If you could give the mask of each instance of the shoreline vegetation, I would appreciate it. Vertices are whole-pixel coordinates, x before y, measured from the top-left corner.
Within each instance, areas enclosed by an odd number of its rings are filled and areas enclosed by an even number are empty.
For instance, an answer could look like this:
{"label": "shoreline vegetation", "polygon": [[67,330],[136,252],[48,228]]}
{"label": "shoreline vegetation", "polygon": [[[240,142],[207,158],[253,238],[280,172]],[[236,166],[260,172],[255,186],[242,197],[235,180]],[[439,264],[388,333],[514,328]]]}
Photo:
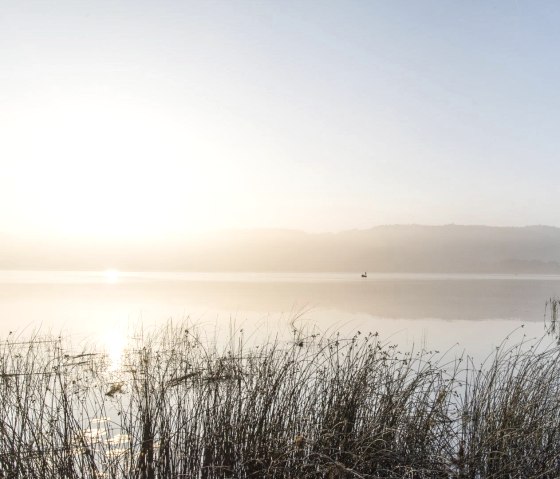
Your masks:
{"label": "shoreline vegetation", "polygon": [[272,340],[264,344],[248,345],[241,332],[234,334],[222,349],[203,340],[196,326],[169,323],[152,334],[139,333],[125,349],[119,369],[110,368],[108,355],[89,347],[76,352],[64,338],[36,336],[23,340],[12,335],[0,344],[0,478],[9,478],[235,478],[463,478],[558,477],[560,473],[560,350],[557,319],[560,303],[552,298],[547,304],[546,331],[541,339],[511,344],[505,340],[481,366],[467,356],[455,357],[434,351],[401,351],[374,333],[346,338],[339,334],[323,335],[298,328],[294,321],[291,341]]}

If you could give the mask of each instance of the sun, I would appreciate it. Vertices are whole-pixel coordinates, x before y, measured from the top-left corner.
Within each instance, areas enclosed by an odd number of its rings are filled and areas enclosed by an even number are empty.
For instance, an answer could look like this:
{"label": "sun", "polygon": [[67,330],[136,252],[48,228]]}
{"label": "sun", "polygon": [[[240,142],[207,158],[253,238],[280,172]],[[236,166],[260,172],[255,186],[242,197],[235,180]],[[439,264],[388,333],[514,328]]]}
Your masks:
{"label": "sun", "polygon": [[120,273],[118,270],[114,269],[108,269],[104,271],[104,276],[106,284],[107,283],[113,284],[118,282],[120,277]]}

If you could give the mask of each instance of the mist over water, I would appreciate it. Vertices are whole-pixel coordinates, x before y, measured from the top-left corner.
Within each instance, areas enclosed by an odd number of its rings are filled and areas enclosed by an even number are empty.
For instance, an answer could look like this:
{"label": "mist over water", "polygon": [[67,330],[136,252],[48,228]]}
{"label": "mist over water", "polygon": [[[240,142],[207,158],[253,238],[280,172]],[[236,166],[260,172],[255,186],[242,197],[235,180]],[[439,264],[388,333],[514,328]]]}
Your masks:
{"label": "mist over water", "polygon": [[470,354],[484,355],[516,328],[531,337],[542,334],[546,299],[555,295],[560,285],[560,277],[540,275],[468,275],[370,274],[366,280],[357,274],[255,273],[130,273],[113,271],[99,272],[40,272],[7,271],[0,273],[0,332],[4,337],[11,331],[28,334],[38,329],[68,336],[76,340],[100,342],[110,350],[122,345],[135,329],[156,327],[171,319],[177,321],[186,319],[202,327],[209,341],[243,330],[247,340],[259,342],[278,335],[289,338],[292,320],[310,331],[337,331],[351,335],[357,332],[378,331],[382,337],[398,343],[402,347],[420,347],[446,349],[455,346],[458,352],[465,350]]}

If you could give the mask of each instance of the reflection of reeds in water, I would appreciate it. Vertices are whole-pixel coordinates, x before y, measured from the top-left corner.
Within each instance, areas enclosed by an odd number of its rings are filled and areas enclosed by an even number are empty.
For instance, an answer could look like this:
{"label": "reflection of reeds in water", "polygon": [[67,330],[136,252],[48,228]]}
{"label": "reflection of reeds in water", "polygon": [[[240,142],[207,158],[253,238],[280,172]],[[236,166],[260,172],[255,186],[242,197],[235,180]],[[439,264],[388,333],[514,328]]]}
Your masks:
{"label": "reflection of reeds in water", "polygon": [[427,352],[399,352],[396,346],[380,342],[376,335],[357,335],[353,338],[310,336],[296,330],[292,344],[276,342],[248,348],[240,338],[221,351],[200,341],[194,329],[169,325],[156,334],[139,339],[126,350],[121,372],[108,369],[106,356],[87,351],[73,355],[62,340],[35,337],[25,342],[9,340],[0,345],[0,477],[19,478],[67,477],[72,478],[252,478],[491,477],[559,477],[560,471],[560,350],[555,345],[504,345],[481,367],[474,367],[471,360],[450,359]]}

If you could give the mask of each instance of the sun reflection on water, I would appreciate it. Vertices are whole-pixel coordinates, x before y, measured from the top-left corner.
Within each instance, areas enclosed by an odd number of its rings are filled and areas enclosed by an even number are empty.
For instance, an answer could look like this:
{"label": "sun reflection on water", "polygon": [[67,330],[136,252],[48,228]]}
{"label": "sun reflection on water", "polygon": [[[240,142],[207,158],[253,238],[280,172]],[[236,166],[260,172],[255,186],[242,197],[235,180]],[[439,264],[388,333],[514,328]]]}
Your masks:
{"label": "sun reflection on water", "polygon": [[103,335],[103,344],[104,344],[108,359],[108,370],[113,371],[118,370],[122,365],[123,356],[126,344],[126,335],[117,329],[118,330],[108,331]]}

